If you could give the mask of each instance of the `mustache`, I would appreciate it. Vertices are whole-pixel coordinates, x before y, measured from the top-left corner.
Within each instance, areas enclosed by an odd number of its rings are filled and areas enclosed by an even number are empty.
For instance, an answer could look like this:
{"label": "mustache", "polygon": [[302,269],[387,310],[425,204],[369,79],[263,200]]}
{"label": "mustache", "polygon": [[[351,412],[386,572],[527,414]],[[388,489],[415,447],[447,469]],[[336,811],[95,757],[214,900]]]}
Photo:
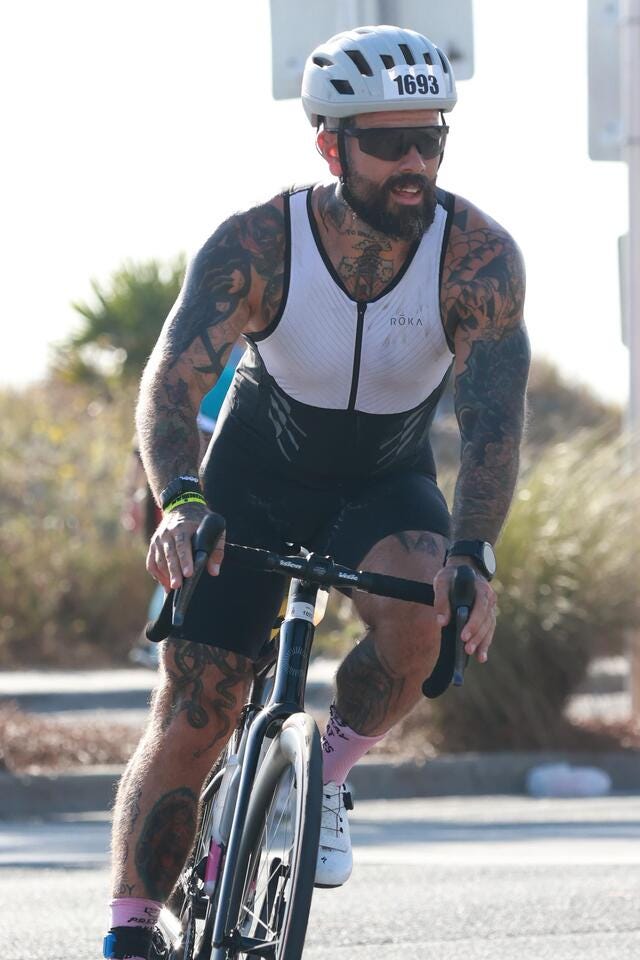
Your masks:
{"label": "mustache", "polygon": [[385,190],[390,191],[397,188],[400,189],[413,187],[423,190],[426,194],[433,188],[428,178],[419,174],[405,173],[403,174],[397,174],[389,178],[385,185]]}

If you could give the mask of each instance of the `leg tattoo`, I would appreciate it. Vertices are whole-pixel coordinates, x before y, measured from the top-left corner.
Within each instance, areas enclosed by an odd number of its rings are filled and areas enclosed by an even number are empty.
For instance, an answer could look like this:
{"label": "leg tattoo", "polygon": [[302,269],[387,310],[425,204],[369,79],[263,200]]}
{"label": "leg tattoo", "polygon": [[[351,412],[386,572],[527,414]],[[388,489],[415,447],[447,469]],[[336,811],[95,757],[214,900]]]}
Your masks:
{"label": "leg tattoo", "polygon": [[363,736],[370,736],[383,722],[386,715],[401,697],[404,686],[404,678],[393,674],[376,650],[372,630],[365,637],[351,652],[342,663],[337,675],[337,697],[336,706],[339,713],[352,729]]}
{"label": "leg tattoo", "polygon": [[[219,741],[225,742],[230,732],[232,720],[238,705],[237,687],[244,693],[251,662],[241,655],[191,642],[173,640],[172,645],[174,653],[175,669],[168,669],[175,692],[173,708],[165,722],[167,727],[178,713],[185,712],[188,724],[195,729],[202,729],[210,723],[210,709],[218,722],[218,729],[210,742],[195,752],[194,757],[198,758],[204,755]],[[216,685],[215,690],[206,706],[203,701],[205,694],[203,675],[207,667],[214,665],[223,675]]]}
{"label": "leg tattoo", "polygon": [[442,537],[434,535],[425,531],[403,531],[394,535],[396,540],[403,546],[407,553],[421,553],[433,557],[437,557],[442,556],[443,551],[442,544]]}
{"label": "leg tattoo", "polygon": [[187,788],[177,788],[162,796],[155,804],[146,818],[136,848],[136,867],[150,898],[161,902],[166,900],[191,849],[196,830],[198,802],[195,794]]}

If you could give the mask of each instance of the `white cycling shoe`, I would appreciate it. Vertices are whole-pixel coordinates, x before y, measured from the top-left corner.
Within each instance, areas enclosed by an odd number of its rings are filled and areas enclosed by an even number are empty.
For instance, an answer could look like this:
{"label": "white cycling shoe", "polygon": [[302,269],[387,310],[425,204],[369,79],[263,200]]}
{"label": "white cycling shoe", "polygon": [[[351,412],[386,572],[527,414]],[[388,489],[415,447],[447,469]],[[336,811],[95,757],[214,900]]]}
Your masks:
{"label": "white cycling shoe", "polygon": [[344,784],[337,784],[331,781],[323,785],[322,814],[318,855],[314,886],[325,888],[340,886],[351,876],[353,861],[347,810],[354,809],[350,794],[346,790]]}

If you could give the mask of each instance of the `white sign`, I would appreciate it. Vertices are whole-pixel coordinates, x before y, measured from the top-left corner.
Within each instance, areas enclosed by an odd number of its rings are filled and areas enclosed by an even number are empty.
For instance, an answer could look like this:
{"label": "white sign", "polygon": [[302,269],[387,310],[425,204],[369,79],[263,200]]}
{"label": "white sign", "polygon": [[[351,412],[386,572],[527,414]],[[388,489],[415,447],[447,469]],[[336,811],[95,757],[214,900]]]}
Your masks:
{"label": "white sign", "polygon": [[472,0],[441,0],[434,2],[422,0],[307,0],[303,3],[298,0],[270,0],[271,18],[272,74],[273,95],[276,100],[300,97],[302,75],[306,58],[312,50],[335,34],[357,26],[389,23],[412,29],[426,36],[442,49],[450,61],[456,81],[468,79],[473,75],[473,45]]}
{"label": "white sign", "polygon": [[619,45],[620,41],[620,0],[589,0],[588,62],[589,118],[589,155],[592,160],[622,160],[622,127],[621,104],[620,63]]}

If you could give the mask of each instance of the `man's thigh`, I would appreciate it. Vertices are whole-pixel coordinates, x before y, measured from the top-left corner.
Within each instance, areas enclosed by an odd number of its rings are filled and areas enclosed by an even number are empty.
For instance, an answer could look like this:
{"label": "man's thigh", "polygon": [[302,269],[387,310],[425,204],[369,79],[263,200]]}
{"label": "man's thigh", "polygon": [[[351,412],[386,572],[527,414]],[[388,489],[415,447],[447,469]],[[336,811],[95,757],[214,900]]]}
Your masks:
{"label": "man's thigh", "polygon": [[[359,494],[348,499],[314,548],[327,552],[338,561],[346,565],[430,583],[443,564],[448,542],[450,519],[446,502],[434,479],[417,473],[404,473],[366,484]],[[397,619],[399,623],[411,616],[422,620],[432,618],[432,609],[356,592],[353,598],[356,609],[367,625],[375,625],[382,619]]]}
{"label": "man's thigh", "polygon": [[363,484],[361,491],[346,497],[328,523],[320,529],[309,546],[313,549],[327,553],[346,566],[367,568],[369,560],[376,565],[369,568],[377,570],[380,563],[385,567],[379,571],[402,576],[401,570],[420,572],[421,565],[431,567],[431,559],[443,557],[442,541],[446,543],[449,535],[450,519],[446,501],[434,480],[419,473],[404,473]]}

